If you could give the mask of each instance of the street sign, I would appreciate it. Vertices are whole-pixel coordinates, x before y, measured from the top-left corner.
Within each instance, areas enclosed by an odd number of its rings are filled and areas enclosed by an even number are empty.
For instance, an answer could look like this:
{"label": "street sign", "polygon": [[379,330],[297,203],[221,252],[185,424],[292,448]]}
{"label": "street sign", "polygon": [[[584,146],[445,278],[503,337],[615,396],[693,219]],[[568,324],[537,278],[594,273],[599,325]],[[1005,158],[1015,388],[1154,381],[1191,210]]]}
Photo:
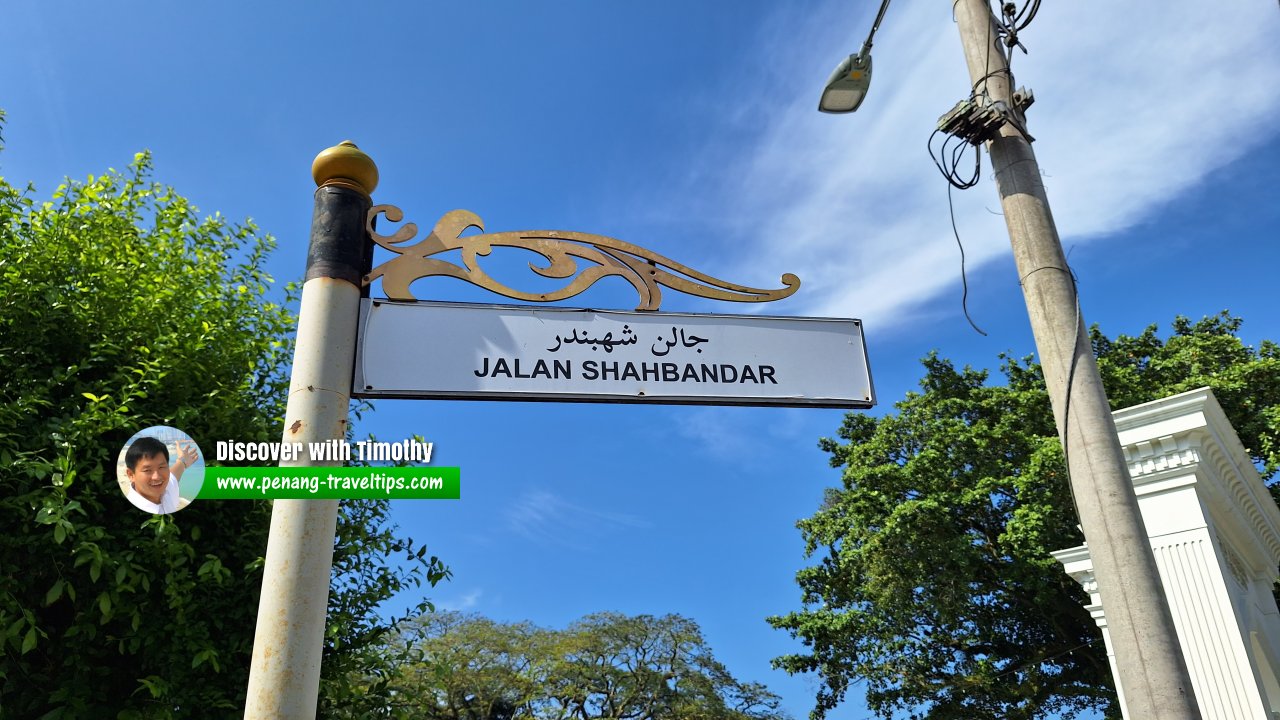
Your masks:
{"label": "street sign", "polygon": [[611,311],[364,299],[361,306],[358,350],[352,396],[368,398],[430,398],[486,400],[520,400],[868,408],[875,404],[860,320],[842,319]]}

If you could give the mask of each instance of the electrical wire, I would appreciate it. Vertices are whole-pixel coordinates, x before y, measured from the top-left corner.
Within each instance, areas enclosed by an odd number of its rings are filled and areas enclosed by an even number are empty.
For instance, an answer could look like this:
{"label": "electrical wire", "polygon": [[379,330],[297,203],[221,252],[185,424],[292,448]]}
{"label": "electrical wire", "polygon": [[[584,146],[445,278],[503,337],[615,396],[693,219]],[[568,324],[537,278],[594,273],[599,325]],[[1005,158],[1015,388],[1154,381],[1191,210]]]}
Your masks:
{"label": "electrical wire", "polygon": [[1020,285],[1024,285],[1028,277],[1042,270],[1057,270],[1065,273],[1071,278],[1075,318],[1072,345],[1072,356],[1068,367],[1063,412],[1062,431],[1060,441],[1064,456],[1064,468],[1067,479],[1067,485],[1077,519],[1081,517],[1074,487],[1070,480],[1071,474],[1069,459],[1069,438],[1071,395],[1074,383],[1074,379],[1081,354],[1077,351],[1082,323],[1082,318],[1078,290],[1078,278],[1068,263],[1065,269],[1054,266],[1043,266],[1030,271],[1020,279]]}
{"label": "electrical wire", "polygon": [[[953,187],[963,190],[976,186],[980,179],[981,163],[981,152],[979,147],[953,135],[944,134],[945,138],[941,146],[936,153],[933,145],[935,137],[943,131],[935,129],[926,142],[930,156],[937,168]],[[961,177],[959,168],[965,152],[970,149],[974,152],[974,165],[972,173],[967,177]]]}
{"label": "electrical wire", "polygon": [[1082,518],[1071,477],[1071,472],[1069,462],[1069,434],[1071,395],[1078,362],[1080,355],[1078,349],[1080,329],[1082,324],[1077,279],[1075,272],[1068,266],[1068,273],[1072,282],[1072,290],[1075,309],[1075,317],[1072,346],[1072,356],[1068,371],[1064,406],[1062,442],[1064,461],[1067,477],[1067,484],[1077,518]]}
{"label": "electrical wire", "polygon": [[1040,7],[1040,0],[1030,0],[1019,9],[1015,17],[1015,31],[1019,31],[1028,27],[1038,12]]}
{"label": "electrical wire", "polygon": [[968,288],[965,267],[965,252],[957,230],[952,199],[953,184],[949,184],[947,188],[948,203],[952,229],[960,252],[961,260],[962,298],[962,309],[966,319],[974,330],[984,337],[989,335],[976,324],[967,308],[967,302]]}
{"label": "electrical wire", "polygon": [[[948,182],[947,193],[949,213],[953,234],[960,252],[960,266],[962,285],[962,310],[966,319],[974,330],[984,337],[988,335],[976,324],[967,307],[967,297],[969,292],[967,280],[965,251],[956,225],[952,192],[952,188],[965,189],[975,186],[979,181],[981,170],[981,152],[979,147],[947,133],[941,147],[935,152],[933,143],[940,130],[935,129],[927,141],[928,152],[935,165]],[[967,177],[962,177],[959,170],[965,151],[971,148],[974,155],[974,164],[972,173]]]}

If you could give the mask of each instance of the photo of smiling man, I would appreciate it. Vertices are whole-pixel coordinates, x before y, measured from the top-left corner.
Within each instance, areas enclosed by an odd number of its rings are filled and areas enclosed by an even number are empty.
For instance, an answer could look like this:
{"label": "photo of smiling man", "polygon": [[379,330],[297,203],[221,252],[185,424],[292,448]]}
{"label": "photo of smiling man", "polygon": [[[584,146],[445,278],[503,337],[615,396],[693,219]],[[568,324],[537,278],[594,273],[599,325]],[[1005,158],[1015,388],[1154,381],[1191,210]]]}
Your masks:
{"label": "photo of smiling man", "polygon": [[[198,447],[185,433],[158,425],[134,436],[123,451],[118,468],[118,478],[125,496],[135,507],[153,514],[169,514],[185,507],[199,490],[203,477],[190,477],[195,483],[182,484],[183,476],[195,466],[194,475],[203,476],[203,463]],[[182,491],[188,487],[193,487],[191,492]]]}

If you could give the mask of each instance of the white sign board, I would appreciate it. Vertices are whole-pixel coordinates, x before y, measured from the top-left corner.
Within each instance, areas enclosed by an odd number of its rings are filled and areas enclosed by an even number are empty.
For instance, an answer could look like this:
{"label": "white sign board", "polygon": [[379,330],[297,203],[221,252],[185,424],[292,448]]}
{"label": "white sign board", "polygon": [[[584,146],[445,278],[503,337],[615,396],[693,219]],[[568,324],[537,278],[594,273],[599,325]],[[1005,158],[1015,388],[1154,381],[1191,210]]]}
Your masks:
{"label": "white sign board", "polygon": [[434,302],[402,302],[364,299],[362,303],[353,395],[358,397],[494,399],[866,408],[875,404],[860,320],[584,310],[545,307],[481,305]]}

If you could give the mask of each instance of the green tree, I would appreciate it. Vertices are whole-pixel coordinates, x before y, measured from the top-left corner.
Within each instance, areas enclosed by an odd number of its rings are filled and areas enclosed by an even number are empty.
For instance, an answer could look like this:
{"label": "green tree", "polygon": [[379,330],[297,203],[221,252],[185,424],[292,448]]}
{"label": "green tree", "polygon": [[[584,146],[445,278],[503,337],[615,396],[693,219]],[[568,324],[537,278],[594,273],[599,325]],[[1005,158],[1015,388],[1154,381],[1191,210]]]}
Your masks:
{"label": "green tree", "polygon": [[320,718],[370,718],[390,701],[388,682],[368,683],[363,678],[387,676],[391,666],[384,648],[399,622],[435,611],[433,605],[424,596],[399,618],[385,618],[380,606],[392,597],[421,587],[424,581],[433,586],[451,574],[438,557],[427,554],[427,547],[397,534],[397,528],[389,522],[388,501],[346,500],[340,504],[335,544],[318,710]]}
{"label": "green tree", "polygon": [[448,720],[496,720],[513,717],[517,709],[527,710],[538,699],[541,688],[540,671],[550,653],[548,634],[528,623],[503,624],[477,615],[447,612],[421,616],[404,624],[388,647],[397,668],[391,681],[398,702],[391,716]]}
{"label": "green tree", "polygon": [[[0,717],[227,717],[243,705],[270,510],[269,502],[203,502],[172,516],[145,516],[126,503],[114,479],[117,452],[134,432],[157,423],[180,427],[198,440],[278,441],[295,320],[284,307],[267,299],[272,282],[263,266],[274,240],[249,222],[234,225],[217,215],[201,218],[188,200],[150,178],[150,157],[140,152],[128,170],[61,185],[49,201],[36,202],[32,186],[20,189],[0,179],[0,446]],[[369,649],[388,628],[372,609],[391,594],[445,574],[438,561],[394,533],[384,503],[345,503],[339,526],[324,686],[326,698],[342,697],[344,671],[370,661]]]}
{"label": "green tree", "polygon": [[780,720],[786,716],[777,709],[779,699],[760,684],[739,682],[714,658],[695,622],[678,616],[628,616],[612,613],[592,614],[559,631],[538,628],[527,623],[503,624],[478,616],[440,613],[420,617],[405,625],[387,651],[401,661],[390,682],[395,700],[382,717],[436,720],[615,720]]}
{"label": "green tree", "polygon": [[[841,488],[829,489],[820,510],[798,524],[816,564],[797,573],[804,607],[769,621],[803,641],[808,651],[778,658],[774,664],[791,672],[816,672],[822,680],[813,716],[819,718],[838,705],[854,682],[864,682],[868,705],[883,717],[908,710],[913,718],[1043,718],[1093,707],[1118,718],[1111,676],[1099,632],[1083,606],[1087,598],[1048,552],[1081,543],[1059,444],[1039,365],[1002,356],[1006,385],[988,384],[988,374],[929,355],[919,393],[910,393],[884,418],[849,413],[838,433],[842,442],[823,438],[821,445],[844,470]],[[1253,349],[1236,336],[1241,321],[1225,313],[1196,322],[1177,317],[1170,337],[1162,340],[1154,325],[1138,336],[1109,339],[1093,328],[1092,343],[1113,407],[1125,407],[1203,386],[1211,386],[1250,453],[1269,479],[1280,465],[1280,348],[1268,341]]]}

